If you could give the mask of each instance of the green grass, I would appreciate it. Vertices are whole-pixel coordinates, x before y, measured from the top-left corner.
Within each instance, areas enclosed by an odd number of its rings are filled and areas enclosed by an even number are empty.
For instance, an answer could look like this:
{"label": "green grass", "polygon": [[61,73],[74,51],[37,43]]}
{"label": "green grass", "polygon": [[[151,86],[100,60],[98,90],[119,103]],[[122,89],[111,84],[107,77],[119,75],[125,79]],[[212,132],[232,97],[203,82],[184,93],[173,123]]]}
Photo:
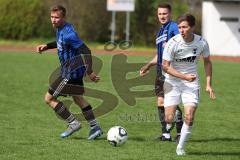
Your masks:
{"label": "green grass", "polygon": [[[48,77],[58,64],[57,56],[52,54],[47,54],[39,55],[32,53],[0,53],[0,78],[1,82],[0,89],[0,151],[0,160],[23,160],[27,159],[38,160],[50,159],[57,160],[61,159],[106,160],[125,160],[194,159],[216,159],[221,160],[240,159],[240,126],[239,122],[240,104],[240,90],[239,83],[240,75],[238,70],[240,67],[240,63],[232,63],[220,61],[214,61],[214,87],[217,97],[215,101],[210,100],[204,90],[204,75],[202,63],[199,64],[201,77],[202,88],[200,105],[196,115],[196,119],[191,139],[185,148],[188,154],[185,158],[176,157],[175,152],[176,145],[172,143],[157,142],[153,140],[160,132],[160,126],[156,116],[155,97],[141,98],[136,98],[136,105],[132,107],[126,104],[118,95],[111,81],[111,64],[112,56],[99,56],[103,63],[102,68],[100,72],[101,80],[98,84],[90,83],[85,83],[87,87],[110,93],[119,99],[119,103],[113,111],[97,118],[105,133],[99,140],[93,141],[86,140],[89,129],[88,124],[84,122],[81,131],[64,140],[60,139],[59,135],[66,127],[64,123],[56,117],[54,113],[43,101],[43,96],[48,88]],[[112,147],[106,140],[106,133],[108,129],[115,125],[122,125],[127,129],[129,136],[127,143],[119,147]],[[139,62],[145,62],[153,57],[138,57],[128,57],[128,63]],[[87,97],[93,106],[98,106],[101,101],[91,97]],[[71,110],[78,114],[79,109],[73,104]],[[148,89],[153,86],[145,86],[139,89]],[[137,76],[137,72],[133,72],[131,76]],[[61,98],[65,100],[70,98]]]}
{"label": "green grass", "polygon": [[[54,41],[56,39],[52,38],[54,39],[49,38],[51,39],[37,38],[39,39],[32,39],[20,41],[21,40],[12,40],[0,39],[0,45],[18,46],[19,47],[23,46],[24,47],[35,47],[40,44],[44,44],[48,42]],[[132,44],[134,45],[130,48],[126,50],[128,51],[145,52],[150,52],[154,53],[156,52],[154,47],[145,46],[136,44]],[[86,40],[86,43],[91,49],[104,50],[105,43],[93,42],[87,42]],[[116,50],[122,51],[121,50],[118,45],[116,48]],[[116,44],[119,44],[117,41]],[[106,42],[107,44],[107,41]]]}

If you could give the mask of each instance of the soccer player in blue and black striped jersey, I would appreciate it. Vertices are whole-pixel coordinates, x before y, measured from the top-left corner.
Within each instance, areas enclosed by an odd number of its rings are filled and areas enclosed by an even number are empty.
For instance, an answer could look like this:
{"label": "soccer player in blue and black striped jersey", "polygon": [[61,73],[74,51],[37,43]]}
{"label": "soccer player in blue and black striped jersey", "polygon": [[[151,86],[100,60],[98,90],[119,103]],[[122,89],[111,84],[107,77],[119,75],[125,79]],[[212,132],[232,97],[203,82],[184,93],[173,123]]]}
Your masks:
{"label": "soccer player in blue and black striped jersey", "polygon": [[[157,65],[157,74],[155,84],[155,91],[157,98],[157,105],[159,117],[162,127],[162,135],[156,139],[158,139],[164,141],[171,141],[170,129],[167,125],[165,121],[165,117],[164,102],[164,91],[163,87],[164,81],[164,77],[162,74],[162,56],[165,44],[170,39],[174,36],[178,34],[179,34],[178,27],[176,22],[171,21],[171,6],[168,4],[161,4],[158,6],[158,10],[157,12],[159,21],[162,26],[161,26],[160,30],[157,35],[156,40],[157,54],[152,60],[142,67],[140,71],[140,75],[143,76],[147,74],[149,70],[152,66]],[[179,140],[182,126],[183,124],[182,117],[182,113],[179,107],[178,106],[176,117],[176,123],[177,135],[175,139],[177,141]],[[167,115],[170,116],[172,115]]]}
{"label": "soccer player in blue and black striped jersey", "polygon": [[64,138],[69,136],[73,133],[81,128],[81,124],[67,108],[64,104],[56,98],[61,95],[67,96],[72,96],[74,101],[82,110],[83,114],[85,118],[89,123],[91,128],[88,139],[90,140],[94,139],[98,137],[103,133],[95,118],[91,105],[83,98],[84,89],[83,84],[83,78],[85,73],[89,76],[92,81],[97,82],[100,80],[100,77],[95,74],[92,70],[92,59],[90,50],[78,36],[72,25],[66,22],[66,9],[62,6],[58,5],[51,8],[51,21],[52,25],[56,30],[56,41],[50,43],[37,46],[37,52],[41,53],[46,50],[54,48],[57,48],[58,52],[58,56],[60,61],[61,67],[61,71],[60,75],[50,86],[48,91],[45,96],[45,102],[50,106],[51,106],[56,113],[58,115],[68,123],[68,127],[66,131],[61,134],[61,137]]}

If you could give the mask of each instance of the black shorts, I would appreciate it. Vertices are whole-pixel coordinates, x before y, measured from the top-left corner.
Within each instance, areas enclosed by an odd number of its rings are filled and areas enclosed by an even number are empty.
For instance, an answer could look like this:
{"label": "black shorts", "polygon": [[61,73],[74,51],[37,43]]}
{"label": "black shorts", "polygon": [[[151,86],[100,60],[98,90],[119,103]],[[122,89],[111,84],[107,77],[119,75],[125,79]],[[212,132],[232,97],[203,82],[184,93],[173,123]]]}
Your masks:
{"label": "black shorts", "polygon": [[165,78],[163,74],[162,76],[162,70],[161,66],[157,65],[157,74],[155,82],[155,93],[157,97],[164,97],[164,89],[163,87]]}
{"label": "black shorts", "polygon": [[82,78],[76,79],[71,79],[65,84],[63,83],[64,79],[60,77],[55,80],[55,81],[51,83],[48,92],[52,95],[57,94],[57,98],[59,96],[66,96],[83,95],[84,93],[84,87],[83,80]]}

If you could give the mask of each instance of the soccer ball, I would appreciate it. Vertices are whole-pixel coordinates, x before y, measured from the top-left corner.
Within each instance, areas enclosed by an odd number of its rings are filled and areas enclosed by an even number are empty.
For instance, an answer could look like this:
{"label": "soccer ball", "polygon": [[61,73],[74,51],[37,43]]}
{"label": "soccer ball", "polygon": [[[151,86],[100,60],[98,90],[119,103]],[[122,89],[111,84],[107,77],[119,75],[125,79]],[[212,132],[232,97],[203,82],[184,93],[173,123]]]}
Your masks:
{"label": "soccer ball", "polygon": [[128,135],[126,129],[120,126],[115,126],[111,128],[110,128],[107,134],[107,139],[110,144],[116,147],[117,146],[124,144],[127,140],[128,139]]}

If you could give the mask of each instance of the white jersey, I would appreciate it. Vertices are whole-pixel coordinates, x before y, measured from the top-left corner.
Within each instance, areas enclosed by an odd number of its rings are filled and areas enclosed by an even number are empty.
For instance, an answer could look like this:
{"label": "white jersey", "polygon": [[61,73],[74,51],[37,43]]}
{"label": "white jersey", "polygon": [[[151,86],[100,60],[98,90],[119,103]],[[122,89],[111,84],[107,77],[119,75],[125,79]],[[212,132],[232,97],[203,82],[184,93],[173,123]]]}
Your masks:
{"label": "white jersey", "polygon": [[[207,57],[210,55],[209,51],[209,47],[207,41],[202,38],[201,36],[194,34],[194,39],[193,41],[188,43],[184,41],[180,33],[172,38],[168,41],[163,52],[163,60],[166,60],[171,62],[170,66],[179,72],[185,74],[193,74],[197,75],[197,79],[196,80],[198,81],[197,63],[201,54],[203,57]],[[173,80],[181,80],[168,74],[165,74],[166,78],[166,79]]]}

